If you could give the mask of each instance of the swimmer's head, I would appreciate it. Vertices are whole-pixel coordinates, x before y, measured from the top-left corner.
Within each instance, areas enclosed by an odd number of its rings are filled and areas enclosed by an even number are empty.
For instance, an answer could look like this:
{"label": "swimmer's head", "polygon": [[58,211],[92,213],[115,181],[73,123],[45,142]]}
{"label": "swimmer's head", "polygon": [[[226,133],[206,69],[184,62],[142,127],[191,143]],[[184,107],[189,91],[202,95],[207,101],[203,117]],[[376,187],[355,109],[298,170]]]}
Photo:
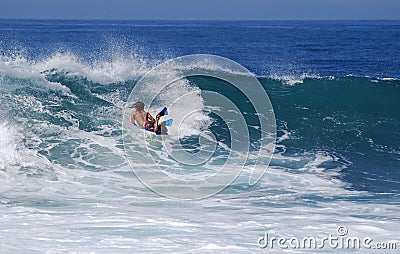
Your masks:
{"label": "swimmer's head", "polygon": [[144,110],[144,105],[146,105],[142,102],[138,101],[139,102],[136,102],[130,107],[134,108],[139,111]]}

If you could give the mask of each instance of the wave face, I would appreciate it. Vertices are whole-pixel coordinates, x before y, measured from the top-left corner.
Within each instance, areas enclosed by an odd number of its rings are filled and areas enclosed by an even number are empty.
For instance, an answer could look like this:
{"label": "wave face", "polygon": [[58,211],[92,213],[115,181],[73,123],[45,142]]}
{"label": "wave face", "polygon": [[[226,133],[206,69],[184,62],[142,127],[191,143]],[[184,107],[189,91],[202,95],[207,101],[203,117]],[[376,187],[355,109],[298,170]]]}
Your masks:
{"label": "wave face", "polygon": [[263,84],[269,93],[274,104],[275,113],[285,127],[294,135],[283,143],[290,150],[290,154],[296,154],[321,149],[332,153],[339,154],[351,163],[342,179],[352,183],[353,188],[378,193],[398,193],[397,183],[400,179],[398,170],[393,169],[396,167],[399,154],[399,138],[397,130],[400,124],[400,117],[396,109],[399,104],[399,94],[400,82],[396,80],[384,80],[349,76],[341,78],[306,78],[301,85],[289,86],[282,85],[281,81],[269,79],[262,79]]}
{"label": "wave face", "polygon": [[[4,21],[0,21],[2,54],[0,60],[0,165],[1,244],[5,251],[36,252],[74,251],[116,253],[147,252],[220,252],[239,253],[259,251],[256,240],[266,232],[297,237],[311,236],[320,237],[335,233],[338,226],[345,225],[352,236],[371,237],[376,241],[398,240],[400,135],[400,85],[396,53],[399,47],[387,47],[384,52],[393,52],[384,56],[386,66],[378,61],[376,70],[370,64],[356,70],[351,61],[376,62],[378,55],[366,60],[360,51],[351,52],[346,43],[328,46],[322,42],[332,34],[347,37],[337,32],[355,31],[373,33],[379,27],[393,37],[398,33],[398,23],[372,22],[347,23],[237,22],[188,22],[184,23],[109,21],[100,22],[78,21]],[[142,76],[159,63],[176,54],[174,42],[181,47],[177,54],[196,53],[201,50],[227,56],[242,63],[255,73],[271,100],[277,121],[277,140],[275,152],[266,175],[257,185],[248,186],[248,172],[244,172],[234,183],[216,196],[194,202],[167,199],[149,191],[135,176],[125,159],[121,126],[124,107],[131,91]],[[152,114],[179,94],[192,93],[182,103],[170,109],[172,118],[178,119],[183,109],[189,112],[205,107],[200,91],[213,90],[239,103],[245,99],[213,78],[193,77],[177,82],[151,110]],[[225,162],[230,150],[229,135],[219,118],[211,114],[198,114],[181,135],[170,134],[188,149],[196,149],[198,141],[196,137],[204,129],[212,131],[221,141],[212,161],[216,165]],[[292,48],[296,56],[305,53],[298,49],[310,49],[310,63],[319,57],[321,65],[282,65],[281,50]],[[251,107],[239,104],[250,127],[250,137],[255,150],[260,133],[256,130],[259,123]],[[171,161],[166,161],[173,174],[202,174],[196,166],[171,166]],[[327,47],[334,52],[342,46],[352,60],[344,63],[337,59],[344,55],[321,51]],[[321,27],[327,29],[319,41],[307,42]],[[145,167],[145,155],[137,148],[138,157],[136,167]],[[150,150],[155,153],[163,150],[156,141],[150,140]],[[297,29],[311,31],[307,38],[299,39]],[[219,33],[217,39],[209,44],[202,41]],[[284,34],[288,39],[279,46],[275,44]],[[79,46],[68,38],[79,35]],[[265,52],[271,60],[267,62],[259,52]],[[174,41],[167,31],[180,35]],[[35,33],[48,28],[49,35]],[[195,27],[199,30],[196,34],[186,34]],[[333,62],[338,69],[326,70]],[[224,40],[229,42],[226,48],[221,49]],[[245,34],[250,43],[243,44]],[[143,44],[151,39],[155,40],[153,44]],[[265,43],[276,49],[265,49]],[[21,239],[28,244],[21,247]],[[229,35],[220,31],[233,31]],[[280,253],[279,249],[267,250]],[[193,46],[194,37],[199,39]]]}

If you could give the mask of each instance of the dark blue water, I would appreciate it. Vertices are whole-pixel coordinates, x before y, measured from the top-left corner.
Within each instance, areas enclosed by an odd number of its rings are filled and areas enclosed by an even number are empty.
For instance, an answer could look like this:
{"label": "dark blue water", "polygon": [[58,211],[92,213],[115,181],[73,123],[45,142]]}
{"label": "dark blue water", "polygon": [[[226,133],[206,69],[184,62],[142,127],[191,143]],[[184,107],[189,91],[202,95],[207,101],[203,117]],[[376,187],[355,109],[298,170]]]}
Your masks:
{"label": "dark blue water", "polygon": [[340,77],[350,74],[357,76],[392,77],[399,77],[400,51],[398,42],[400,37],[400,21],[246,21],[240,22],[218,21],[57,21],[35,20],[1,20],[1,31],[2,52],[18,49],[26,51],[29,57],[36,59],[48,56],[56,51],[71,51],[87,59],[93,60],[104,57],[108,57],[117,50],[121,55],[134,48],[140,52],[145,52],[148,57],[159,58],[199,53],[216,54],[237,61],[259,75],[280,73],[285,74],[300,74],[304,72],[328,76]]}

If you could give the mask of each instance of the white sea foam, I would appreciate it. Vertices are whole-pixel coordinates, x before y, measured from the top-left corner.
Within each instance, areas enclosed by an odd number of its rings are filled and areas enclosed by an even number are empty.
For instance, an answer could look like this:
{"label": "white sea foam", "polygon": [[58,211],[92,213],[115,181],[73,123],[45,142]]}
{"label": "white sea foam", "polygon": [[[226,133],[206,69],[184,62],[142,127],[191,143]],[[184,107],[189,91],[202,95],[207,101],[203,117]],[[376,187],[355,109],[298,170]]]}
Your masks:
{"label": "white sea foam", "polygon": [[295,74],[296,73],[286,74],[281,74],[275,73],[269,76],[269,77],[273,79],[281,81],[286,84],[289,85],[303,84],[304,80],[308,78],[313,79],[317,79],[321,78],[319,75],[307,73]]}
{"label": "white sea foam", "polygon": [[104,84],[119,82],[136,79],[148,71],[151,66],[146,59],[142,58],[137,55],[130,55],[117,57],[116,59],[106,60],[98,60],[90,64],[86,62],[81,58],[72,53],[56,53],[41,61],[36,63],[35,68],[42,71],[50,70],[54,68],[62,72],[85,77],[92,81]]}
{"label": "white sea foam", "polygon": [[[65,138],[85,140],[79,148],[89,149],[81,156],[77,148],[71,156],[75,162],[73,165],[54,163],[56,180],[50,181],[40,177],[29,177],[23,174],[16,175],[14,179],[18,184],[2,192],[2,218],[0,243],[6,252],[18,249],[25,252],[36,252],[72,250],[78,248],[83,252],[131,253],[133,249],[138,253],[173,252],[177,253],[238,252],[257,252],[262,251],[257,245],[258,238],[268,231],[272,236],[303,237],[308,236],[321,237],[335,235],[338,226],[343,225],[349,229],[349,236],[370,237],[376,240],[396,240],[399,225],[394,219],[400,211],[398,206],[389,204],[360,203],[351,201],[353,197],[367,197],[368,193],[346,190],[346,184],[328,173],[323,166],[325,162],[338,160],[335,156],[322,151],[315,154],[305,166],[297,171],[286,169],[278,166],[270,167],[266,175],[256,187],[249,188],[247,184],[249,174],[244,173],[233,185],[214,197],[198,201],[186,202],[166,199],[146,189],[133,175],[125,163],[118,163],[106,170],[96,172],[85,169],[87,165],[102,167],[110,163],[110,158],[100,156],[97,160],[86,160],[98,157],[94,144],[112,149],[113,156],[123,158],[122,150],[118,151],[116,139],[109,137],[99,137],[92,133],[87,133],[74,127],[65,131]],[[283,253],[281,249],[267,250],[273,253]],[[291,160],[281,153],[279,159]],[[140,157],[135,166],[141,167]],[[19,241],[24,241],[26,245],[20,246]],[[325,249],[326,252],[336,252],[331,249]],[[37,167],[44,169],[45,164]],[[9,143],[13,149],[15,143]]]}
{"label": "white sea foam", "polygon": [[56,71],[67,74],[85,77],[95,82],[105,84],[136,79],[148,71],[151,65],[146,59],[134,54],[116,57],[115,59],[107,60],[103,60],[99,59],[92,63],[89,63],[75,54],[68,52],[57,52],[41,60],[31,60],[19,52],[0,56],[0,76],[3,76],[7,74],[26,79],[31,78],[36,79],[43,78],[48,71]]}
{"label": "white sea foam", "polygon": [[0,124],[0,170],[5,170],[9,166],[18,165],[22,160],[22,158],[18,151],[17,143],[17,138],[18,134],[15,128],[8,123],[4,122]]}
{"label": "white sea foam", "polygon": [[39,67],[34,61],[30,61],[22,55],[17,54],[13,54],[10,56],[0,55],[0,84],[5,84],[2,88],[3,92],[5,92],[5,90],[8,86],[10,82],[6,82],[8,83],[7,87],[5,83],[9,78],[14,78],[28,80],[30,86],[42,87],[46,89],[56,90],[60,90],[66,92],[70,92],[69,89],[56,82],[50,82],[41,74],[42,70]]}

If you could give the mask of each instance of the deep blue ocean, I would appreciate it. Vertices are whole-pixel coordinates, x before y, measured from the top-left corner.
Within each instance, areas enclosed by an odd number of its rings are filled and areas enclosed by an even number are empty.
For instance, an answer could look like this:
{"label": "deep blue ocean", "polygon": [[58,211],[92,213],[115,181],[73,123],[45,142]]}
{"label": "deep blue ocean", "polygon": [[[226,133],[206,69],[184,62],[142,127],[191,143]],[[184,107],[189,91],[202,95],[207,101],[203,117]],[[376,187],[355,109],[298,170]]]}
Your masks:
{"label": "deep blue ocean", "polygon": [[[162,21],[4,20],[0,22],[0,245],[3,253],[245,253],[307,251],[288,249],[260,249],[256,240],[266,232],[278,237],[328,236],[336,233],[338,226],[346,226],[349,236],[372,238],[376,241],[394,241],[400,246],[399,229],[400,223],[400,21]],[[144,167],[146,154],[133,143],[136,162],[129,164],[125,157],[122,126],[123,116],[131,91],[148,71],[167,60],[191,54],[209,54],[228,58],[242,65],[255,75],[270,99],[276,120],[276,146],[266,174],[256,185],[249,186],[245,174],[215,196],[195,201],[184,201],[161,196],[149,190],[137,178],[130,167]],[[201,91],[210,90],[227,97],[239,105],[248,126],[257,126],[249,131],[253,149],[257,149],[259,119],[237,91],[210,77],[191,77],[167,92],[170,101],[180,94],[194,93],[185,101],[170,110],[177,121],[179,116],[205,107]],[[205,130],[213,133],[220,142],[210,165],[214,166],[227,160],[231,145],[229,131],[217,116],[203,113],[196,116],[176,138],[187,150],[199,148],[197,134]],[[201,174],[199,167],[173,164],[167,157],[157,162],[177,174]],[[157,139],[149,141],[151,153],[162,157],[165,149]],[[382,253],[375,249],[354,249],[358,252]],[[162,101],[150,111],[154,113],[169,101]],[[326,252],[344,252],[337,249],[325,248]],[[174,138],[175,125],[171,127],[170,139]],[[141,91],[144,95],[151,92],[150,87]],[[318,254],[323,250],[311,250]]]}

